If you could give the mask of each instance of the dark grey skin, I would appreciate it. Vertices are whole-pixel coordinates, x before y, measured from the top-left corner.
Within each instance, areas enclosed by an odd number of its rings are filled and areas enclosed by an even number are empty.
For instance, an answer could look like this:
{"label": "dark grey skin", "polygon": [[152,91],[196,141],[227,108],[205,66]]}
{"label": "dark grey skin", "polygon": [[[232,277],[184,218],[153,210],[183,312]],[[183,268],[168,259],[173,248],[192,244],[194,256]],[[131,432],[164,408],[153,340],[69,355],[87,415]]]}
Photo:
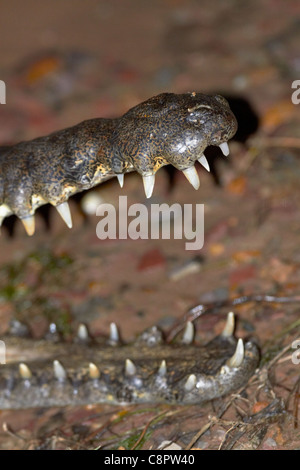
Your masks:
{"label": "dark grey skin", "polygon": [[67,201],[71,195],[90,188],[114,176],[123,174],[130,171],[136,171],[143,176],[153,175],[164,165],[171,164],[181,171],[192,167],[208,145],[219,145],[229,140],[237,131],[237,122],[226,100],[219,95],[209,96],[199,93],[177,94],[163,93],[135,106],[122,116],[115,119],[93,119],[43,137],[9,147],[0,147],[0,224],[7,215],[14,214],[24,221],[29,221],[39,206],[48,203],[57,206]]}
{"label": "dark grey skin", "polygon": [[[113,404],[152,403],[186,404],[201,403],[223,396],[246,384],[258,365],[259,357],[258,348],[254,342],[246,342],[243,361],[237,366],[228,365],[236,349],[237,341],[232,335],[220,335],[204,346],[196,346],[191,344],[165,344],[160,331],[155,326],[138,338],[134,344],[123,345],[110,341],[100,344],[94,344],[89,340],[85,340],[87,344],[67,344],[13,338],[6,340],[8,364],[0,366],[0,409],[13,409],[103,403]],[[60,364],[56,372],[52,362],[58,359]],[[131,363],[126,365],[128,358]]]}

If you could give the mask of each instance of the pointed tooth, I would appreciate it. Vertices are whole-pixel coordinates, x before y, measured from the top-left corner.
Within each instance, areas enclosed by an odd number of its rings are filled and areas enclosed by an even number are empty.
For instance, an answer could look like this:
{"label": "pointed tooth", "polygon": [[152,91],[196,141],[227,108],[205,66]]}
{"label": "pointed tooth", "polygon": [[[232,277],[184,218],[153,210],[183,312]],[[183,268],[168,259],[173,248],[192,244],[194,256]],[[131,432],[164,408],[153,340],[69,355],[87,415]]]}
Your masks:
{"label": "pointed tooth", "polygon": [[204,154],[203,154],[198,158],[198,162],[209,172],[210,172],[210,169],[209,164]]}
{"label": "pointed tooth", "polygon": [[3,204],[1,205],[0,206],[0,216],[2,219],[2,220],[6,217],[12,214],[12,211],[7,204]]}
{"label": "pointed tooth", "polygon": [[35,230],[35,221],[34,216],[29,216],[25,218],[20,219],[23,224],[28,235],[31,236],[34,234]]}
{"label": "pointed tooth", "polygon": [[89,374],[90,378],[95,380],[100,378],[100,372],[98,368],[94,363],[90,363],[89,366]]}
{"label": "pointed tooth", "polygon": [[[3,220],[8,216],[12,214],[12,212],[10,208],[5,204],[1,204],[0,207],[0,228],[1,228]],[[0,231],[0,236],[1,234],[1,229]]]}
{"label": "pointed tooth", "polygon": [[110,325],[110,331],[109,342],[113,344],[115,344],[119,342],[120,341],[119,332],[116,323],[112,322]]}
{"label": "pointed tooth", "polygon": [[221,367],[220,372],[221,375],[225,375],[229,373],[230,369],[228,365],[225,365]]}
{"label": "pointed tooth", "polygon": [[60,334],[57,328],[57,325],[53,322],[49,325],[48,330],[43,338],[54,343],[58,342],[60,339]]}
{"label": "pointed tooth", "polygon": [[194,339],[194,334],[195,332],[193,323],[190,321],[189,320],[186,324],[182,339],[182,343],[187,345],[192,343]]}
{"label": "pointed tooth", "polygon": [[143,176],[143,182],[146,198],[150,198],[152,195],[154,187],[155,181],[155,176],[154,174],[152,175]]}
{"label": "pointed tooth", "polygon": [[185,170],[183,170],[183,173],[192,186],[197,190],[200,186],[200,181],[195,167],[193,166],[189,168],[188,168]]}
{"label": "pointed tooth", "polygon": [[192,391],[195,388],[196,384],[196,378],[195,374],[190,374],[184,386],[185,390],[188,392]]}
{"label": "pointed tooth", "polygon": [[234,314],[233,312],[229,312],[227,316],[227,320],[224,328],[221,334],[221,336],[226,337],[230,337],[232,336],[234,332],[235,324]]}
{"label": "pointed tooth", "polygon": [[56,323],[52,322],[53,323],[50,323],[48,330],[49,333],[52,334],[57,334],[58,332],[57,326]]}
{"label": "pointed tooth", "polygon": [[129,359],[126,359],[125,364],[125,373],[127,376],[131,376],[135,375],[136,371],[136,367],[133,362]]}
{"label": "pointed tooth", "polygon": [[163,360],[162,361],[159,368],[158,373],[158,375],[162,377],[166,375],[167,369],[166,362],[167,361]]}
{"label": "pointed tooth", "polygon": [[22,379],[26,380],[32,378],[32,374],[28,366],[24,363],[20,363],[19,366],[19,373]]}
{"label": "pointed tooth", "polygon": [[124,174],[117,174],[118,181],[121,188],[123,188],[124,182]]}
{"label": "pointed tooth", "polygon": [[228,146],[227,142],[223,142],[225,143],[221,143],[219,146],[223,154],[223,155],[228,156],[230,152],[229,150],[229,146]]}
{"label": "pointed tooth", "polygon": [[55,207],[59,214],[66,224],[71,230],[72,227],[72,221],[71,214],[69,206],[70,205],[66,202],[64,202],[56,206]]}
{"label": "pointed tooth", "polygon": [[77,336],[81,341],[85,341],[85,342],[89,340],[89,335],[88,330],[85,324],[80,324],[77,331]]}
{"label": "pointed tooth", "polygon": [[239,339],[237,343],[237,346],[234,355],[228,360],[226,364],[230,367],[232,368],[234,367],[238,367],[242,364],[244,357],[244,347],[243,340],[241,339]]}
{"label": "pointed tooth", "polygon": [[55,378],[60,381],[64,381],[66,379],[67,375],[65,370],[61,363],[57,360],[54,360],[53,363],[53,369]]}

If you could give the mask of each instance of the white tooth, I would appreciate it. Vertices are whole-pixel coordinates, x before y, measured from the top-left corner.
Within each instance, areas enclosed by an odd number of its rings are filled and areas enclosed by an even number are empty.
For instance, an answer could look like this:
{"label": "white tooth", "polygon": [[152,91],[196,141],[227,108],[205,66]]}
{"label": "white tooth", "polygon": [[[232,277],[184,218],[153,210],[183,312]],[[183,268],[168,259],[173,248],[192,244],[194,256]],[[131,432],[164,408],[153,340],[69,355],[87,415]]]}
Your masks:
{"label": "white tooth", "polygon": [[209,172],[210,172],[210,168],[207,160],[204,154],[203,154],[198,158],[198,162]]}
{"label": "white tooth", "polygon": [[130,359],[126,359],[125,364],[125,373],[127,376],[131,376],[135,374],[136,372],[136,368],[134,364]]}
{"label": "white tooth", "polygon": [[100,372],[98,368],[94,363],[90,363],[89,366],[89,374],[90,378],[95,380],[100,378]]}
{"label": "white tooth", "polygon": [[30,379],[32,376],[32,374],[28,366],[24,363],[20,363],[19,366],[19,372],[22,379],[27,380],[25,379]]}
{"label": "white tooth", "polygon": [[12,212],[9,207],[5,204],[1,204],[3,205],[0,205],[0,217],[4,219],[6,217],[12,214]]}
{"label": "white tooth", "polygon": [[57,325],[53,322],[51,323],[50,324],[48,330],[48,334],[51,335],[56,335],[58,334]]}
{"label": "white tooth", "polygon": [[28,235],[31,236],[34,234],[35,230],[35,221],[34,216],[28,216],[30,217],[22,218],[21,221],[23,224]]}
{"label": "white tooth", "polygon": [[146,175],[148,176],[143,176],[143,181],[146,198],[150,198],[152,195],[155,182],[155,175]]}
{"label": "white tooth", "polygon": [[64,202],[56,206],[56,208],[58,212],[66,224],[69,228],[72,228],[72,221],[71,214],[69,206],[67,202]]}
{"label": "white tooth", "polygon": [[182,341],[183,344],[190,344],[193,342],[194,336],[194,326],[192,322],[190,321],[189,320],[186,324],[186,326],[183,334]]}
{"label": "white tooth", "polygon": [[221,375],[225,375],[229,373],[230,369],[228,366],[229,365],[225,365],[221,367],[220,372]]}
{"label": "white tooth", "polygon": [[190,374],[184,386],[185,390],[188,392],[189,392],[195,388],[196,384],[196,376],[194,374]]}
{"label": "white tooth", "polygon": [[112,343],[118,343],[120,338],[119,339],[119,334],[117,326],[113,321],[110,325],[110,332],[109,341]]}
{"label": "white tooth", "polygon": [[233,312],[229,312],[227,316],[227,320],[224,328],[221,334],[221,336],[226,337],[230,337],[233,335],[235,324],[234,316]]}
{"label": "white tooth", "polygon": [[183,170],[183,172],[185,176],[193,187],[197,190],[200,186],[200,181],[196,170],[194,166],[190,167],[185,170]]}
{"label": "white tooth", "polygon": [[87,328],[85,324],[80,324],[78,328],[77,334],[78,338],[82,341],[87,341],[89,338],[89,334]]}
{"label": "white tooth", "polygon": [[227,361],[227,365],[230,367],[238,367],[242,364],[244,357],[244,347],[243,340],[241,339],[239,339],[237,345],[234,355]]}
{"label": "white tooth", "polygon": [[162,361],[159,368],[158,373],[161,377],[165,376],[167,371],[166,362],[167,361],[163,360]]}
{"label": "white tooth", "polygon": [[53,367],[54,375],[57,380],[61,381],[65,380],[67,376],[64,368],[61,363],[57,360],[54,360],[53,363]]}
{"label": "white tooth", "polygon": [[230,152],[229,149],[228,145],[225,141],[223,144],[222,142],[219,146],[222,152],[225,156],[228,156]]}
{"label": "white tooth", "polygon": [[123,188],[124,182],[124,174],[117,174],[117,177],[121,188]]}

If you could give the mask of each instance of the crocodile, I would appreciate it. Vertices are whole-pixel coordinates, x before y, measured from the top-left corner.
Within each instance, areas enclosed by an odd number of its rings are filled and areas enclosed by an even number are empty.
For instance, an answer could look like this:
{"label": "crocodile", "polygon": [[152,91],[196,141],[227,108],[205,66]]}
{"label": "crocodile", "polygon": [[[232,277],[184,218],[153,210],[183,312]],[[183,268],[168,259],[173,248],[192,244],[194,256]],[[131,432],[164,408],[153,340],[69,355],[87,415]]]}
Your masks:
{"label": "crocodile", "polygon": [[[211,96],[195,92],[182,94],[163,93],[139,104],[118,118],[108,119],[100,118],[88,120],[69,128],[26,142],[0,148],[0,226],[5,218],[13,214],[21,220],[28,235],[35,234],[35,211],[47,202],[54,206],[68,227],[73,227],[68,200],[74,194],[88,189],[116,176],[122,188],[125,174],[134,170],[141,175],[146,197],[150,198],[153,192],[156,172],[169,163],[182,172],[195,189],[199,188],[200,182],[195,166],[196,160],[209,171],[209,165],[204,153],[207,146],[219,146],[225,156],[229,155],[228,140],[233,137],[237,129],[237,121],[225,98],[219,95]],[[76,342],[67,345],[56,341],[36,341],[26,338],[5,338],[7,353],[7,364],[0,366],[0,409],[12,409],[94,403],[200,403],[226,395],[246,383],[256,369],[259,359],[259,350],[254,341],[245,341],[234,338],[234,316],[230,311],[223,332],[204,346],[194,344],[194,325],[188,321],[180,343],[166,343],[160,330],[154,327],[143,333],[131,344],[122,344],[116,325],[112,323],[110,336],[106,342],[93,341],[84,325],[80,325]]]}
{"label": "crocodile", "polygon": [[230,311],[222,333],[203,346],[194,344],[194,326],[192,322],[187,322],[180,342],[166,343],[160,329],[155,326],[144,332],[132,343],[122,343],[116,323],[111,323],[109,339],[100,341],[92,340],[84,323],[80,325],[74,343],[68,344],[58,341],[38,340],[12,337],[6,339],[7,355],[7,364],[0,366],[0,409],[10,409],[90,404],[95,403],[121,404],[152,403],[187,404],[202,403],[225,395],[246,384],[258,365],[259,351],[255,341],[245,341],[234,337],[234,315]]}

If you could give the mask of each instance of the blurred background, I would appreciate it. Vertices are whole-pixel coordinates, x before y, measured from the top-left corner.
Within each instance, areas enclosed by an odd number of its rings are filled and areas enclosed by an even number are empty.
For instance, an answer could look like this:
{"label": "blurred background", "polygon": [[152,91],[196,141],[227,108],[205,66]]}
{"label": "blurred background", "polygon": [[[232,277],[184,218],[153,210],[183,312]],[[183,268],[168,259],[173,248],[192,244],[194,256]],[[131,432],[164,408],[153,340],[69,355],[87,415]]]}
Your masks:
{"label": "blurred background", "polygon": [[234,0],[219,2],[188,0],[156,0],[149,2],[141,0],[103,0],[45,1],[41,3],[31,0],[21,3],[17,0],[1,4],[0,28],[1,33],[0,77],[7,83],[7,107],[1,107],[0,140],[5,142],[20,138],[28,138],[76,123],[86,118],[118,115],[136,103],[162,91],[186,92],[195,90],[206,92],[218,90],[246,96],[260,115],[272,125],[275,118],[264,114],[272,107],[284,102],[285,112],[289,113],[292,78],[299,78],[299,1],[268,0],[245,2]]}

